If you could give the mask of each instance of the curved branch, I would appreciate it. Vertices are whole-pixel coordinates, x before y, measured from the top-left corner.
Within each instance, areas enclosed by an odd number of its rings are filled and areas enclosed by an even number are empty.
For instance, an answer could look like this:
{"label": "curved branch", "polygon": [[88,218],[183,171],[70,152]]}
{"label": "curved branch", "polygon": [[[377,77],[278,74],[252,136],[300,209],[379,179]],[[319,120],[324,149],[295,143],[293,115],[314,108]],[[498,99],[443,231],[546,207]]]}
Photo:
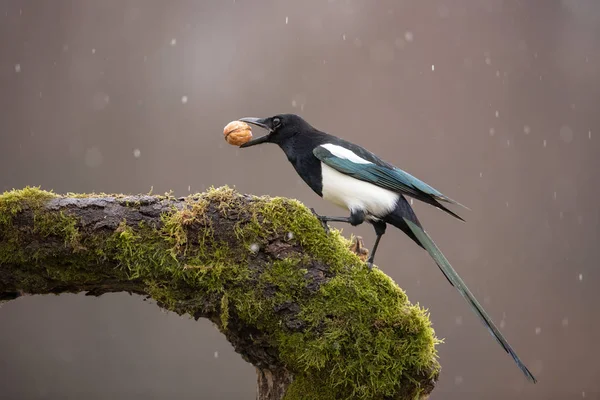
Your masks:
{"label": "curved branch", "polygon": [[162,307],[177,313],[206,318],[214,322],[241,356],[258,368],[258,399],[409,399],[425,397],[433,390],[440,368],[436,358],[436,339],[425,310],[410,304],[404,292],[388,277],[377,269],[369,271],[359,257],[348,249],[351,244],[334,229],[328,236],[308,209],[295,200],[242,195],[229,188],[212,189],[205,193],[177,199],[171,196],[75,195],[59,196],[33,187],[0,194],[0,300],[10,300],[24,294],[83,292],[96,296],[109,292],[125,291],[152,297]]}

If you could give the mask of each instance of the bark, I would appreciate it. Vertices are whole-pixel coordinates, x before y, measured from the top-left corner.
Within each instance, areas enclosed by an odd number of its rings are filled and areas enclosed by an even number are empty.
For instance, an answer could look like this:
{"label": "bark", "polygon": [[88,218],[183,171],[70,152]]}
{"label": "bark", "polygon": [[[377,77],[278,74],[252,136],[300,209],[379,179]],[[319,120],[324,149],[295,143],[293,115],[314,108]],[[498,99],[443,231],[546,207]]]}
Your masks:
{"label": "bark", "polygon": [[[347,246],[343,250],[326,242],[341,243],[317,231],[318,222],[304,207],[292,201],[259,198],[224,189],[185,198],[168,196],[76,195],[59,196],[38,190],[30,189],[0,195],[0,301],[8,301],[26,294],[70,293],[85,292],[93,296],[124,291],[154,298],[160,306],[179,314],[187,313],[196,318],[208,318],[217,325],[240,355],[257,368],[257,400],[283,400],[289,386],[297,380],[294,398],[328,399],[343,395],[350,399],[358,389],[364,399],[401,399],[427,396],[433,390],[439,368],[434,354],[414,371],[401,370],[396,383],[382,380],[381,388],[374,382],[368,367],[352,372],[352,381],[342,383],[338,392],[329,388],[332,382],[326,369],[334,365],[337,370],[351,361],[335,356],[341,350],[327,348],[326,368],[308,363],[300,350],[296,351],[285,335],[296,340],[300,334],[308,336],[297,343],[321,343],[333,321],[338,327],[342,315],[352,321],[348,310],[336,314],[335,298],[324,297],[324,308],[331,301],[331,314],[312,318],[307,310],[312,300],[319,298],[335,277],[362,268]],[[398,335],[398,340],[409,339],[429,328],[428,321],[419,315],[412,319],[422,325],[405,329],[377,317],[368,327],[374,336],[383,334]],[[398,309],[397,322],[407,313],[417,310],[407,303],[406,308]],[[382,279],[373,273],[359,272],[362,280]],[[397,299],[403,300],[396,287],[385,287]],[[355,243],[354,248],[364,259],[365,249]],[[350,354],[354,345],[341,348]],[[348,284],[347,290],[353,292],[359,290]],[[430,346],[428,338],[422,346]]]}

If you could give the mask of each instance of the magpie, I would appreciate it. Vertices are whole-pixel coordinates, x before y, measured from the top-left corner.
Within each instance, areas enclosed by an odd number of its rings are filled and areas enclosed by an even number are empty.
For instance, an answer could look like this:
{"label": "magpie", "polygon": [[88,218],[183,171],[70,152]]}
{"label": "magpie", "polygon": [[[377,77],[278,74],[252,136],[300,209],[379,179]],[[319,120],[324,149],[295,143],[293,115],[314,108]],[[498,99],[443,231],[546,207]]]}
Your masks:
{"label": "magpie", "polygon": [[419,246],[428,252],[448,280],[461,294],[486,326],[491,334],[512,358],[528,379],[535,383],[536,379],[520,359],[480,304],[431,238],[425,231],[405,196],[411,197],[431,205],[462,221],[460,216],[447,208],[443,203],[466,207],[413,176],[376,156],[365,148],[316,129],[297,114],[281,114],[266,118],[245,117],[239,120],[265,129],[268,133],[242,144],[241,149],[264,143],[273,143],[279,146],[304,182],[319,196],[349,211],[350,216],[344,217],[320,215],[310,208],[328,233],[328,222],[342,222],[356,226],[366,222],[373,226],[376,236],[372,251],[367,261],[368,269],[372,268],[378,245],[389,224],[401,230]]}

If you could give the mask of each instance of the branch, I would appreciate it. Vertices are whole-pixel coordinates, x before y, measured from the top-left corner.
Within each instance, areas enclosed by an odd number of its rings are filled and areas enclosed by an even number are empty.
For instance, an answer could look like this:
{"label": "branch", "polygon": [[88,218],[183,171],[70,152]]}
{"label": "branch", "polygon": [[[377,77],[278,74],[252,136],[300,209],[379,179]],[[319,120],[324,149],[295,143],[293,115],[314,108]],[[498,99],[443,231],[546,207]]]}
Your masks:
{"label": "branch", "polygon": [[151,297],[162,307],[178,314],[211,319],[239,353],[258,370],[258,398],[262,400],[329,399],[403,399],[425,398],[433,390],[440,368],[436,358],[436,339],[426,311],[409,302],[404,292],[378,268],[370,272],[359,257],[348,249],[352,244],[333,229],[328,236],[309,210],[295,200],[242,195],[229,188],[212,189],[205,193],[177,199],[171,196],[75,195],[60,196],[33,187],[0,194],[0,300],[10,300],[25,294],[54,294],[85,291],[90,295],[124,291]]}

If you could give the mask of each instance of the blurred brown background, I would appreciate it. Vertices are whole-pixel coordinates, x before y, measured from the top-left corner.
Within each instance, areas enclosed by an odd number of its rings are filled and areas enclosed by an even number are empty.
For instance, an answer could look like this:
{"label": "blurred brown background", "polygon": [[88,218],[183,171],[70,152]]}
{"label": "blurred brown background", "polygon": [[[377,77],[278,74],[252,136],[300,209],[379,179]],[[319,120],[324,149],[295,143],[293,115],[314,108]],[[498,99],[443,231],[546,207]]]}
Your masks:
{"label": "blurred brown background", "polygon": [[[540,381],[529,385],[508,355],[504,353],[430,259],[399,231],[389,230],[380,248],[377,264],[406,290],[411,300],[429,308],[436,332],[447,341],[439,349],[443,371],[432,399],[600,399],[599,245],[600,53],[600,2],[593,0],[534,1],[468,0],[405,1],[312,0],[296,1],[2,0],[0,6],[0,191],[36,184],[60,192],[164,192],[172,189],[178,196],[229,183],[242,192],[295,197],[326,214],[341,212],[316,196],[301,182],[279,149],[272,145],[243,150],[225,144],[221,131],[226,122],[244,116],[262,117],[282,112],[297,112],[318,128],[361,144],[470,207],[465,225],[424,204],[414,204],[423,223]],[[119,294],[93,298],[77,295],[21,298],[0,308],[0,399],[255,399],[255,370],[243,361],[211,325],[165,313],[138,298]],[[363,235],[369,247],[375,237],[370,227],[340,228]]]}

